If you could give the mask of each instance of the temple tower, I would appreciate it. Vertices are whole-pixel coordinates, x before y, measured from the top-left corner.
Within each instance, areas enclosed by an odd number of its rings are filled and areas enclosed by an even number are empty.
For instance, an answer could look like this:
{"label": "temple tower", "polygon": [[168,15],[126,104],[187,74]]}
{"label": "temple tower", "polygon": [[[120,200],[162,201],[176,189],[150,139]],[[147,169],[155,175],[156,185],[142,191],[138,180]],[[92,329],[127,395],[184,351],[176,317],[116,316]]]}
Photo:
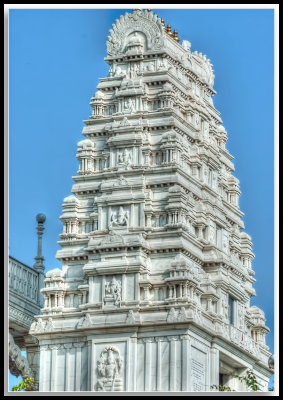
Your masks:
{"label": "temple tower", "polygon": [[245,390],[243,383],[232,377],[253,370],[262,390],[266,390],[272,371],[268,364],[270,354],[264,338],[268,332],[263,311],[256,307],[250,307],[250,298],[255,295],[252,265],[253,255],[251,237],[245,232],[238,200],[240,192],[238,179],[232,175],[234,168],[231,155],[226,148],[227,134],[212,99],[214,75],[210,60],[204,55],[190,50],[190,41],[180,42],[177,32],[149,10],[136,9],[118,19],[108,35],[106,61],[109,65],[109,75],[101,80],[90,103],[92,114],[86,122],[82,133],[86,138],[79,142],[77,156],[79,167],[71,195],[64,199],[62,216],[63,230],[57,255],[63,267],[47,272],[43,294],[45,301],[42,311],[30,331],[40,343],[40,391],[210,391],[223,384],[237,390]]}

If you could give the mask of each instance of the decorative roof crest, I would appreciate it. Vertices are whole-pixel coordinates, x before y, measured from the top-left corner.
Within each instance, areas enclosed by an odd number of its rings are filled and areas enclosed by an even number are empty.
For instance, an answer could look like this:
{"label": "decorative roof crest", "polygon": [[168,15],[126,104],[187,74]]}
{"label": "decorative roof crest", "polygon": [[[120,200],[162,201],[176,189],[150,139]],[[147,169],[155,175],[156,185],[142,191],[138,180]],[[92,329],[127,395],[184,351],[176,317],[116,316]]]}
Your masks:
{"label": "decorative roof crest", "polygon": [[121,16],[119,20],[117,19],[115,24],[112,25],[114,29],[110,29],[110,35],[108,36],[107,47],[108,56],[115,56],[124,52],[127,48],[127,44],[133,33],[145,39],[145,49],[150,51],[153,50],[158,50],[162,48],[164,39],[165,33],[160,20],[157,15],[147,11],[143,11],[140,9],[135,9],[132,14],[127,13]]}

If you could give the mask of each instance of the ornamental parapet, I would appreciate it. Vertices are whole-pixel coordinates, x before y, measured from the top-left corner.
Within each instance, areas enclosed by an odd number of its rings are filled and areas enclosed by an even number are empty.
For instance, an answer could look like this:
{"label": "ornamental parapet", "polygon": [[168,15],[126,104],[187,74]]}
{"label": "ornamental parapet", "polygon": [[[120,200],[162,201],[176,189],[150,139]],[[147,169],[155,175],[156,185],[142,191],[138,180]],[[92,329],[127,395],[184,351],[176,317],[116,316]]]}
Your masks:
{"label": "ornamental parapet", "polygon": [[11,291],[10,296],[15,293],[17,295],[30,302],[35,306],[38,306],[38,272],[32,268],[24,264],[10,256],[9,259],[9,290]]}

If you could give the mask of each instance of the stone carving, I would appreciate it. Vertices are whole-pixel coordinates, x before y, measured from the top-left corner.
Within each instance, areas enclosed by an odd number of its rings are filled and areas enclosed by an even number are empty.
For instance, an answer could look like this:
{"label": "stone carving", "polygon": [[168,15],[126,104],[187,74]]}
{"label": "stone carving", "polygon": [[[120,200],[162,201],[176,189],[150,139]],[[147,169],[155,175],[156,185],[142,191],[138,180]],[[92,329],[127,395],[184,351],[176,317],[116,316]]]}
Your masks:
{"label": "stone carving", "polygon": [[186,310],[185,312],[185,307],[181,307],[181,309],[180,310],[177,318],[178,322],[183,322],[187,321]]}
{"label": "stone carving", "polygon": [[43,322],[42,318],[39,317],[37,321],[34,321],[31,325],[30,329],[30,333],[39,333],[44,332],[45,328],[45,322]]}
{"label": "stone carving", "polygon": [[120,281],[116,280],[114,276],[111,282],[106,282],[105,285],[105,295],[104,299],[105,303],[110,305],[114,304],[116,306],[120,306],[121,304],[121,285]]}
{"label": "stone carving", "polygon": [[9,320],[13,320],[19,322],[23,325],[25,325],[27,329],[31,326],[35,319],[20,310],[16,309],[13,307],[9,305]]}
{"label": "stone carving", "polygon": [[35,376],[32,370],[29,365],[28,360],[22,355],[21,350],[15,343],[14,340],[13,336],[9,333],[9,368],[12,374],[16,376],[22,375],[23,379],[27,378],[31,378]]}
{"label": "stone carving", "polygon": [[172,323],[177,321],[177,314],[173,306],[172,309],[171,307],[168,313],[167,320],[168,323]]}
{"label": "stone carving", "polygon": [[182,46],[186,51],[190,51],[191,45],[191,43],[187,40],[183,40],[182,42]]}
{"label": "stone carving", "polygon": [[151,61],[149,64],[148,62],[147,69],[146,67],[147,71],[151,72],[154,72],[155,68],[153,63]]}
{"label": "stone carving", "polygon": [[117,66],[117,67],[114,74],[115,77],[122,77],[126,76],[126,72],[119,66]]}
{"label": "stone carving", "polygon": [[120,244],[125,244],[125,240],[123,236],[117,233],[114,229],[110,227],[110,228],[108,236],[97,244],[97,246],[102,246],[102,247],[109,244],[116,244],[116,245]]}
{"label": "stone carving", "polygon": [[209,233],[208,238],[209,242],[211,242],[213,244],[217,243],[216,242],[216,227],[214,222],[212,221],[210,221],[209,228]]}
{"label": "stone carving", "polygon": [[225,296],[222,292],[221,297],[222,314],[222,315],[225,322],[228,321],[228,299],[226,294]]}
{"label": "stone carving", "polygon": [[124,103],[124,111],[125,113],[129,113],[131,114],[136,111],[135,108],[134,102],[131,98],[127,98]]}
{"label": "stone carving", "polygon": [[202,312],[200,308],[196,308],[194,312],[194,321],[195,319],[196,323],[200,324],[203,324],[203,321]]}
{"label": "stone carving", "polygon": [[127,170],[132,164],[132,156],[130,152],[126,149],[125,148],[123,152],[118,154],[118,165],[123,165]]}
{"label": "stone carving", "polygon": [[123,175],[120,175],[116,182],[113,185],[114,187],[119,186],[117,187],[124,186],[129,186],[129,184],[127,180],[125,179]]}
{"label": "stone carving", "polygon": [[164,33],[160,20],[150,12],[138,10],[134,10],[132,14],[127,14],[123,16],[113,24],[113,29],[110,29],[110,35],[108,36],[107,49],[108,55],[113,56],[119,54],[128,49],[128,44],[125,42],[130,33],[135,32],[142,32],[146,38],[146,48],[152,50],[162,49]]}
{"label": "stone carving", "polygon": [[109,227],[110,229],[114,227],[122,227],[126,226],[127,228],[129,221],[129,213],[128,211],[124,211],[122,205],[119,209],[119,212],[115,211],[112,212],[110,219],[110,223]]}
{"label": "stone carving", "polygon": [[160,63],[159,62],[158,71],[164,71],[168,70],[168,64],[166,59],[162,59]]}
{"label": "stone carving", "polygon": [[89,313],[86,313],[79,321],[77,325],[77,328],[90,328],[88,327],[92,326],[92,323],[91,318]]}
{"label": "stone carving", "polygon": [[142,36],[136,32],[134,32],[134,33],[129,39],[126,48],[127,46],[127,54],[138,53],[142,53],[144,47],[143,42]]}
{"label": "stone carving", "polygon": [[118,349],[111,346],[107,346],[102,352],[100,358],[97,363],[97,370],[98,374],[97,389],[99,391],[123,391],[123,381],[121,375],[123,363],[123,359],[121,357]]}
{"label": "stone carving", "polygon": [[183,322],[187,321],[187,317],[185,309],[185,307],[181,307],[181,308],[178,313],[173,306],[171,307],[168,313],[167,318],[167,322],[170,323],[179,322]]}
{"label": "stone carving", "polygon": [[44,331],[53,331],[54,329],[54,325],[51,317],[49,317],[45,324]]}
{"label": "stone carving", "polygon": [[125,117],[120,121],[119,125],[120,127],[124,127],[130,125],[131,125],[131,124],[127,117]]}
{"label": "stone carving", "polygon": [[136,317],[135,313],[132,311],[134,310],[129,310],[128,315],[127,313],[126,324],[132,325],[130,324],[135,324],[140,322],[139,314],[138,313]]}

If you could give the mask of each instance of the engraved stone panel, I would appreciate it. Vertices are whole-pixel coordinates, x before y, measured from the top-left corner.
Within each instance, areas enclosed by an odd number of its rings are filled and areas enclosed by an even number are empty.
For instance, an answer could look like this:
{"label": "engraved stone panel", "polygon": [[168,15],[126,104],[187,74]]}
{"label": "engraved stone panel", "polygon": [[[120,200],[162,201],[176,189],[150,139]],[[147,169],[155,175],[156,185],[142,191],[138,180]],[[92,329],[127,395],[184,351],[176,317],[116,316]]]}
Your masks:
{"label": "engraved stone panel", "polygon": [[192,346],[192,350],[191,371],[191,383],[192,391],[205,391],[206,389],[206,368],[207,370],[206,361],[206,354],[198,349]]}

